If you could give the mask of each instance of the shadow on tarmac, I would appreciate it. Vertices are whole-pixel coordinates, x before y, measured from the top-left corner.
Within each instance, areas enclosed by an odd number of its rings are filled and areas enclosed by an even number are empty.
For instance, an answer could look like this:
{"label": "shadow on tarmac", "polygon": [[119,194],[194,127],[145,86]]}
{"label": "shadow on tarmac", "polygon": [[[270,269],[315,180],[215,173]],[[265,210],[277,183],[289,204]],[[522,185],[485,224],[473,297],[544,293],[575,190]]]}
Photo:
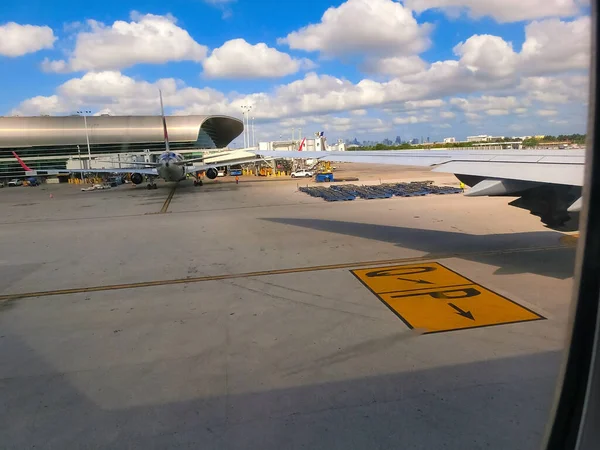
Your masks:
{"label": "shadow on tarmac", "polygon": [[[194,356],[173,360],[111,366],[109,361],[97,361],[96,368],[60,373],[15,335],[6,335],[0,342],[4,357],[0,370],[0,438],[3,448],[91,449],[102,448],[160,449],[173,448],[290,450],[373,449],[488,449],[534,450],[539,447],[549,415],[562,353],[556,351],[354,379],[271,390],[266,386],[258,392],[193,398],[175,402],[157,402],[152,396],[178,391],[179,383],[199,382],[222,386],[226,371],[223,352],[211,352],[200,361]],[[84,387],[85,391],[113,399],[110,407],[99,405],[75,386]],[[142,406],[127,406],[132,398],[144,400]],[[24,358],[24,364],[7,364]]]}
{"label": "shadow on tarmac", "polygon": [[[562,234],[552,231],[530,232],[483,235],[474,235],[458,232],[419,229],[397,226],[388,226],[364,223],[317,219],[289,218],[263,218],[262,220],[283,224],[392,243],[400,247],[430,253],[433,260],[437,256],[455,254],[460,258],[499,267],[495,273],[499,275],[529,273],[561,279],[573,277],[575,261],[575,247],[570,246],[532,251],[500,253],[514,249],[530,249],[561,246],[559,240]],[[495,252],[500,252],[495,254],[477,254],[483,252]]]}

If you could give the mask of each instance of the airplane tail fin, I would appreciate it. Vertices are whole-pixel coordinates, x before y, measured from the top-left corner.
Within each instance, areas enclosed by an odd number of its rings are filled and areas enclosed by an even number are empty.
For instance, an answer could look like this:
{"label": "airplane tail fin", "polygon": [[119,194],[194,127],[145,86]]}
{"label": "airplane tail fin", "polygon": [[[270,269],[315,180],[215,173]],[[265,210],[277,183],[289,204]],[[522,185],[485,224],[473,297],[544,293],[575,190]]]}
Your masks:
{"label": "airplane tail fin", "polygon": [[22,159],[18,156],[16,152],[12,151],[13,156],[15,157],[23,169],[27,172],[31,172],[33,170],[27,166]]}
{"label": "airplane tail fin", "polygon": [[161,114],[163,127],[166,152],[170,152],[170,149],[168,135],[166,121],[164,110],[162,94],[162,90],[159,90],[160,101],[161,109]]}
{"label": "airplane tail fin", "polygon": [[306,141],[306,138],[303,138],[299,146],[299,147],[298,151],[302,151]]}

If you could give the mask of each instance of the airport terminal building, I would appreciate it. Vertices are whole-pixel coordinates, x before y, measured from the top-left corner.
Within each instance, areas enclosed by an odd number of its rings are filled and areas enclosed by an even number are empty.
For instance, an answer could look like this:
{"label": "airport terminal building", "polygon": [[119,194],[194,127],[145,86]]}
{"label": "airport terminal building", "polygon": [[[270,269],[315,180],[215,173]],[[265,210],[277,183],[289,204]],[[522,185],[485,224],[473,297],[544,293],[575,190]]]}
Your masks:
{"label": "airport terminal building", "polygon": [[[128,153],[157,155],[165,150],[162,121],[161,116],[87,116],[73,115],[69,116],[15,117],[0,117],[0,179],[23,177],[25,173],[12,154],[13,150],[33,169],[39,170],[56,169],[65,169],[68,158],[80,156],[85,160],[89,151],[92,156]],[[192,157],[202,156],[202,150],[225,148],[243,132],[244,127],[242,121],[234,117],[210,115],[166,116],[170,146],[172,150],[183,153]]]}

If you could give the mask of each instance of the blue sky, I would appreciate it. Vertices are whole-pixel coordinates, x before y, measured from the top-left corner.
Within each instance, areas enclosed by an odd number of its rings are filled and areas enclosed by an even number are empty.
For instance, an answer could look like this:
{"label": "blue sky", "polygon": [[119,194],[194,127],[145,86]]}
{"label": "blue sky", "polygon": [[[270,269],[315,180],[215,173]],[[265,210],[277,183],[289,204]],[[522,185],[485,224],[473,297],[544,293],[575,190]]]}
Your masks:
{"label": "blue sky", "polygon": [[585,132],[590,23],[588,7],[583,0],[404,0],[367,0],[286,2],[270,0],[103,1],[90,3],[38,0],[26,2],[6,1],[0,13],[0,59],[4,94],[0,100],[0,114],[69,114],[81,108],[109,114],[158,114],[156,93],[161,87],[169,114],[196,114],[211,113],[240,115],[240,105],[253,105],[258,138],[268,139],[291,133],[291,127],[302,127],[304,135],[324,129],[329,138],[379,139],[399,135],[406,139],[427,135],[434,141],[450,135],[460,138],[473,134],[515,135]]}

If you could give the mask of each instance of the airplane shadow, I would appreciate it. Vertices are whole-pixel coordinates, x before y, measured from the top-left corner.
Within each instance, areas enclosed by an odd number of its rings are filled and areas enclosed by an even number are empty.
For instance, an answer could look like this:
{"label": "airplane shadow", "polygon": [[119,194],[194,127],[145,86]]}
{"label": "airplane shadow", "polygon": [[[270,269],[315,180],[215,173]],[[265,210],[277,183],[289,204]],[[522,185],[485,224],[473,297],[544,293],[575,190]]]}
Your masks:
{"label": "airplane shadow", "polygon": [[[401,247],[426,252],[433,258],[457,254],[457,257],[498,267],[495,273],[499,275],[525,273],[531,273],[561,279],[573,277],[575,261],[575,247],[560,245],[559,241],[561,234],[553,231],[529,232],[483,235],[473,235],[460,232],[429,230],[398,226],[391,226],[354,222],[318,219],[290,218],[263,218],[262,220],[283,224],[391,243]],[[513,251],[516,249],[524,249],[524,251]],[[356,260],[360,260],[359,254]]]}
{"label": "airplane shadow", "polygon": [[[171,401],[159,400],[162,393],[178,394],[178,381],[200,380],[217,385],[225,373],[208,377],[201,361],[192,357],[171,361],[166,367],[161,360],[140,364],[106,365],[80,372],[60,372],[16,335],[6,335],[4,348],[11,361],[16,353],[27,356],[25,366],[3,366],[0,379],[3,404],[0,408],[0,440],[5,448],[120,448],[160,449],[165,448],[200,448],[209,450],[350,449],[430,449],[443,448],[532,450],[539,447],[551,406],[562,353],[553,351],[398,372],[323,382],[311,366],[305,368],[311,382],[285,388],[266,388],[240,393],[228,392],[210,396],[200,395]],[[85,392],[107,391],[112,405],[101,405]],[[341,362],[321,360],[318,367],[324,368]]]}

